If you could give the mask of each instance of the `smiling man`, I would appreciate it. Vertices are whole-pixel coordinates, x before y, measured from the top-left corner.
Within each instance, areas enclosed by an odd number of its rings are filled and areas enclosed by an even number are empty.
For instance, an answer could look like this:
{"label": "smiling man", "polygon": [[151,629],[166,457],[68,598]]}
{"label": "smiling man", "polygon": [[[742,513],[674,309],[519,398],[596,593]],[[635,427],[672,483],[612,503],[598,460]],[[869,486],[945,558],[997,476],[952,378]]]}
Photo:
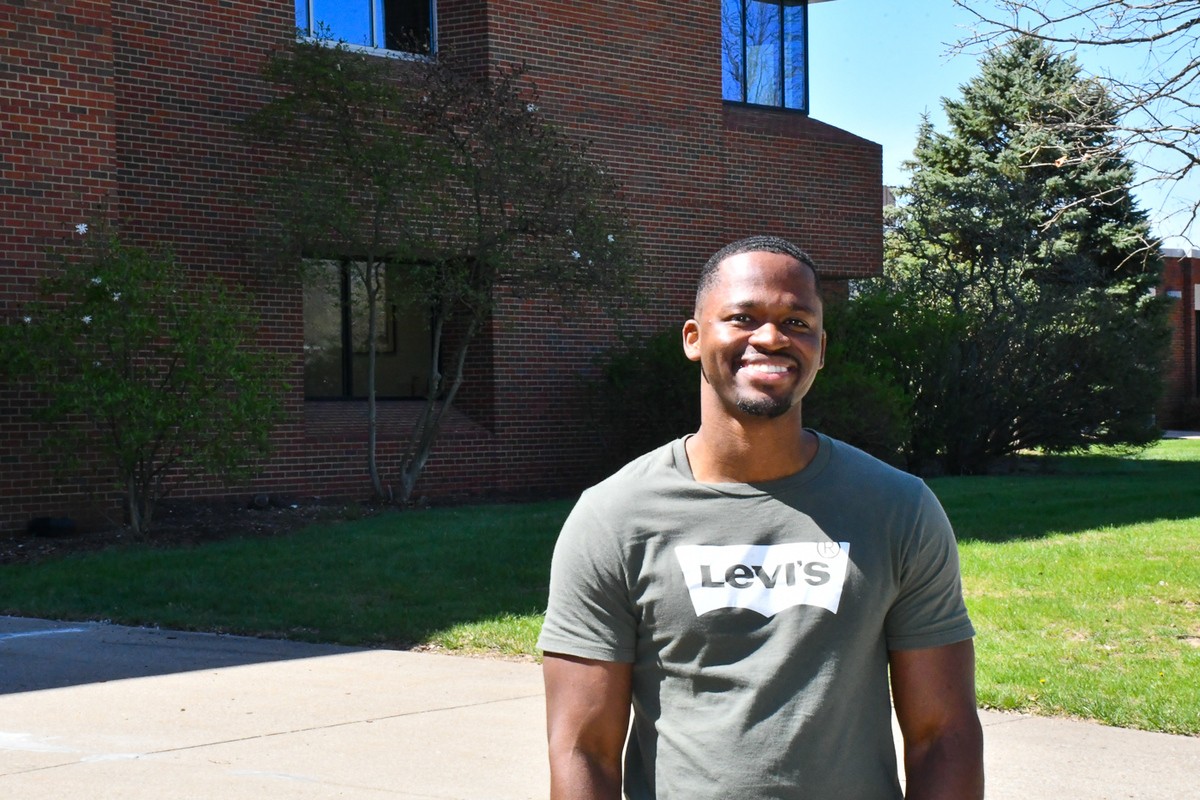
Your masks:
{"label": "smiling man", "polygon": [[[696,433],[652,451],[584,494],[565,524],[555,550],[547,615],[540,642],[544,657],[552,800],[607,798],[645,799],[936,798],[982,798],[982,737],[975,707],[973,631],[963,602],[954,537],[941,507],[924,484],[802,424],[802,400],[824,364],[826,338],[817,270],[807,254],[783,239],[755,236],[724,247],[703,267],[693,316],[683,327],[683,353],[701,364],[701,426]],[[906,791],[901,791],[890,724],[893,703],[903,736]]]}

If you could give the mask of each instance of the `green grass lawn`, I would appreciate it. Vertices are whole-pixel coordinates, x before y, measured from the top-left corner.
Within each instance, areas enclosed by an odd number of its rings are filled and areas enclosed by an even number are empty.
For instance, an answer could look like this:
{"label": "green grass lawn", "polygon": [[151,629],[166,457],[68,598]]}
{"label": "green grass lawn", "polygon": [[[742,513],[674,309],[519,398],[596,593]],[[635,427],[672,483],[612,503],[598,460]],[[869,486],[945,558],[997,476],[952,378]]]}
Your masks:
{"label": "green grass lawn", "polygon": [[406,646],[421,644],[513,654],[532,654],[546,598],[550,552],[570,502],[542,503],[387,513],[358,521],[315,526],[297,534],[271,539],[233,539],[191,548],[131,547],[31,564],[0,567],[0,613],[67,619],[108,619],[114,622],[372,646]]}
{"label": "green grass lawn", "polygon": [[[1117,725],[1200,735],[1200,507],[1200,442],[1171,440],[1135,457],[1092,455],[1041,459],[1045,469],[1033,475],[936,479],[930,483],[946,507],[960,539],[965,589],[977,630],[979,702],[989,707],[1091,718]],[[0,613],[64,619],[108,619],[114,622],[380,646],[431,645],[458,651],[535,656],[553,541],[570,505],[569,501],[396,513],[315,528],[278,539],[231,540],[192,548],[131,547],[31,564],[0,566]]]}
{"label": "green grass lawn", "polygon": [[960,542],[965,589],[977,632],[979,702],[990,707],[1098,719],[1114,725],[1180,733],[1200,733],[1200,505],[1200,441],[1167,441],[1135,458],[1093,456],[1051,459],[1052,474],[1003,478],[954,478],[930,482],[954,521]]}

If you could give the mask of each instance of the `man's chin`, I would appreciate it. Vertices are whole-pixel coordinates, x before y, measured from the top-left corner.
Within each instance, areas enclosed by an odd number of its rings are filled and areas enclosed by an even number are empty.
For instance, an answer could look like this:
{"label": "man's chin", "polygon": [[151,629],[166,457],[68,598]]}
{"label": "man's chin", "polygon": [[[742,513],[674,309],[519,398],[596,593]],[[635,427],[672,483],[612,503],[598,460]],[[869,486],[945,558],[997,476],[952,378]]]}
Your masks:
{"label": "man's chin", "polygon": [[758,398],[754,399],[742,399],[737,401],[736,405],[738,409],[749,415],[769,419],[774,419],[784,415],[792,408],[792,404],[787,400],[782,400],[771,398]]}

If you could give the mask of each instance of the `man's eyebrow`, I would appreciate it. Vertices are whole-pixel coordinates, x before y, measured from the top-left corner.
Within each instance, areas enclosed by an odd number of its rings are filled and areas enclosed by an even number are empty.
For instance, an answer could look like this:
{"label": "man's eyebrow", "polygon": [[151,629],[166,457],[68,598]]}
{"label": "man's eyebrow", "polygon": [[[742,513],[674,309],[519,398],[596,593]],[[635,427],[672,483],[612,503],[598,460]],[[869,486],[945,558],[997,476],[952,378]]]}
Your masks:
{"label": "man's eyebrow", "polygon": [[[753,310],[761,308],[768,304],[753,300],[735,300],[726,303],[721,306],[721,311]],[[790,305],[790,310],[797,312],[810,313],[816,313],[817,306],[798,302]]]}

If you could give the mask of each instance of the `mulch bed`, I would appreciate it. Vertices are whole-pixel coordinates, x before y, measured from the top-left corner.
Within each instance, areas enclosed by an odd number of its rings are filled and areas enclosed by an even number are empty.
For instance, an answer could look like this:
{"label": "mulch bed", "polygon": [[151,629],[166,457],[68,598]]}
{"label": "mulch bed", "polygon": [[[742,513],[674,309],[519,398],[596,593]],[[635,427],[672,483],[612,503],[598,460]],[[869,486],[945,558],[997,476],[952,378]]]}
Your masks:
{"label": "mulch bed", "polygon": [[[280,500],[264,501],[257,503],[165,501],[158,506],[150,531],[138,539],[128,528],[115,525],[94,530],[75,532],[55,526],[40,532],[28,531],[0,534],[0,564],[28,563],[84,552],[92,552],[112,547],[138,543],[159,547],[191,546],[231,538],[266,537],[285,535],[319,521],[334,521],[348,517],[348,505]],[[355,505],[352,516],[359,518],[380,512],[380,508]]]}

